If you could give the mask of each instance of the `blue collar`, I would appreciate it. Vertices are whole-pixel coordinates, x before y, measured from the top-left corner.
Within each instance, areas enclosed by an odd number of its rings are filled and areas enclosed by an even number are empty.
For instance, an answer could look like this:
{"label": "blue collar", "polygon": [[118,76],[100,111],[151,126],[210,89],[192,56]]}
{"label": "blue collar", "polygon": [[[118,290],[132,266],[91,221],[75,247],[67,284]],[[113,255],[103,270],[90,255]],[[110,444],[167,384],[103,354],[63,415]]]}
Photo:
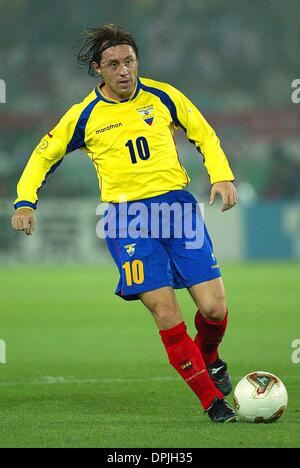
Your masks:
{"label": "blue collar", "polygon": [[111,100],[105,96],[104,95],[99,89],[99,87],[98,85],[95,89],[95,91],[98,97],[99,98],[105,102],[107,103],[114,104],[118,104],[123,103],[134,100],[137,96],[141,88],[141,83],[139,78],[137,78],[137,82],[135,91],[132,97],[130,98],[125,99],[121,101],[117,101]]}

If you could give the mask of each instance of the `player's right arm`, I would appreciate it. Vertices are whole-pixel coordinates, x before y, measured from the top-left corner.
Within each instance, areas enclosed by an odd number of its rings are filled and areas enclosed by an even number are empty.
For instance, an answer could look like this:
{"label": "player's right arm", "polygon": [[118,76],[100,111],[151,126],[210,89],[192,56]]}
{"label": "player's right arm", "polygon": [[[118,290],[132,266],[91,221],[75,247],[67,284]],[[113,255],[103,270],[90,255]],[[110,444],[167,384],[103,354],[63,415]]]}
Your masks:
{"label": "player's right arm", "polygon": [[41,188],[45,185],[47,177],[58,167],[67,153],[84,146],[84,142],[79,128],[80,116],[84,107],[80,104],[77,104],[68,111],[53,130],[44,136],[33,152],[17,185],[17,198],[14,205],[16,211],[12,218],[12,228],[18,231],[23,231],[28,235],[33,234],[36,222],[35,215],[35,211],[38,201],[38,194]]}
{"label": "player's right arm", "polygon": [[12,217],[12,226],[14,230],[19,231],[24,231],[26,235],[32,235],[35,229],[36,221],[35,213],[33,209],[29,208],[21,208],[17,210],[16,211],[15,213]]}

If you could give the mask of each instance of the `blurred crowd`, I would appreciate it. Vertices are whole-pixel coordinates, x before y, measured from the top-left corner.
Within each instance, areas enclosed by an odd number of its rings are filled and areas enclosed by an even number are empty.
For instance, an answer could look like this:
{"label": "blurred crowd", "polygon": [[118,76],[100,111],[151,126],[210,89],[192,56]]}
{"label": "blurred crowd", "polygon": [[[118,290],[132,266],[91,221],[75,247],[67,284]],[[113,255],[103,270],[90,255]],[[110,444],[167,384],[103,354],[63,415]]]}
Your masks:
{"label": "blurred crowd", "polygon": [[[5,80],[7,87],[7,104],[0,104],[0,198],[14,197],[15,184],[28,157],[38,141],[72,104],[81,99],[98,83],[76,67],[75,57],[83,30],[110,22],[120,23],[135,35],[140,48],[140,74],[173,84],[193,100],[214,125],[237,175],[237,181],[254,198],[277,199],[281,198],[294,199],[300,197],[300,156],[299,152],[300,108],[291,102],[291,83],[296,78],[300,78],[298,62],[300,36],[299,31],[300,3],[295,0],[266,0],[262,1],[214,0],[95,0],[0,0],[0,78]],[[47,190],[47,195],[81,196],[96,195],[97,188],[89,168],[86,173],[82,169],[84,157],[75,156],[58,174]],[[194,184],[206,187],[205,177],[198,170],[199,158],[179,140],[184,152],[184,162],[191,174]],[[253,127],[253,116],[267,110],[277,118],[270,131],[263,133]],[[295,125],[286,132],[285,119],[296,119]],[[222,116],[220,122],[215,116]]]}

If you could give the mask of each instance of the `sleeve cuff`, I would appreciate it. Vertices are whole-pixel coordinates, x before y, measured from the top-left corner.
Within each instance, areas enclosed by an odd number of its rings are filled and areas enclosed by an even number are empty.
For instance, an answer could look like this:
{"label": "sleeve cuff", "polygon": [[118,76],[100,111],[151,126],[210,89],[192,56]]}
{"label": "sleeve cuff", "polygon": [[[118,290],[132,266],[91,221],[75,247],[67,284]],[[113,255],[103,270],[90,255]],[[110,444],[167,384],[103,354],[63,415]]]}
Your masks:
{"label": "sleeve cuff", "polygon": [[211,185],[212,185],[218,182],[234,182],[235,178],[233,175],[232,176],[224,177],[211,178]]}
{"label": "sleeve cuff", "polygon": [[36,210],[37,206],[37,202],[35,203],[34,204],[28,201],[21,201],[14,204],[14,208],[17,210],[23,208],[31,208],[32,210]]}

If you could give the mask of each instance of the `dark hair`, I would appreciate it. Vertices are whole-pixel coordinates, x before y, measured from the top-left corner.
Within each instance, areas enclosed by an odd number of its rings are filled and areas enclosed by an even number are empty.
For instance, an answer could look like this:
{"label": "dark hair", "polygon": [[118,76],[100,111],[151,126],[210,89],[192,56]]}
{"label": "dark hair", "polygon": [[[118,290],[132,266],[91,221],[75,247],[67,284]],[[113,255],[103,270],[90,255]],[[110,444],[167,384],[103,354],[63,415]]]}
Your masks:
{"label": "dark hair", "polygon": [[134,37],[129,33],[124,30],[121,26],[113,24],[108,24],[99,28],[95,28],[86,30],[83,40],[83,43],[76,57],[78,65],[83,68],[88,67],[88,72],[90,76],[98,76],[92,66],[92,62],[100,63],[102,52],[110,47],[122,44],[128,44],[134,49],[136,56],[138,59],[139,52]]}

